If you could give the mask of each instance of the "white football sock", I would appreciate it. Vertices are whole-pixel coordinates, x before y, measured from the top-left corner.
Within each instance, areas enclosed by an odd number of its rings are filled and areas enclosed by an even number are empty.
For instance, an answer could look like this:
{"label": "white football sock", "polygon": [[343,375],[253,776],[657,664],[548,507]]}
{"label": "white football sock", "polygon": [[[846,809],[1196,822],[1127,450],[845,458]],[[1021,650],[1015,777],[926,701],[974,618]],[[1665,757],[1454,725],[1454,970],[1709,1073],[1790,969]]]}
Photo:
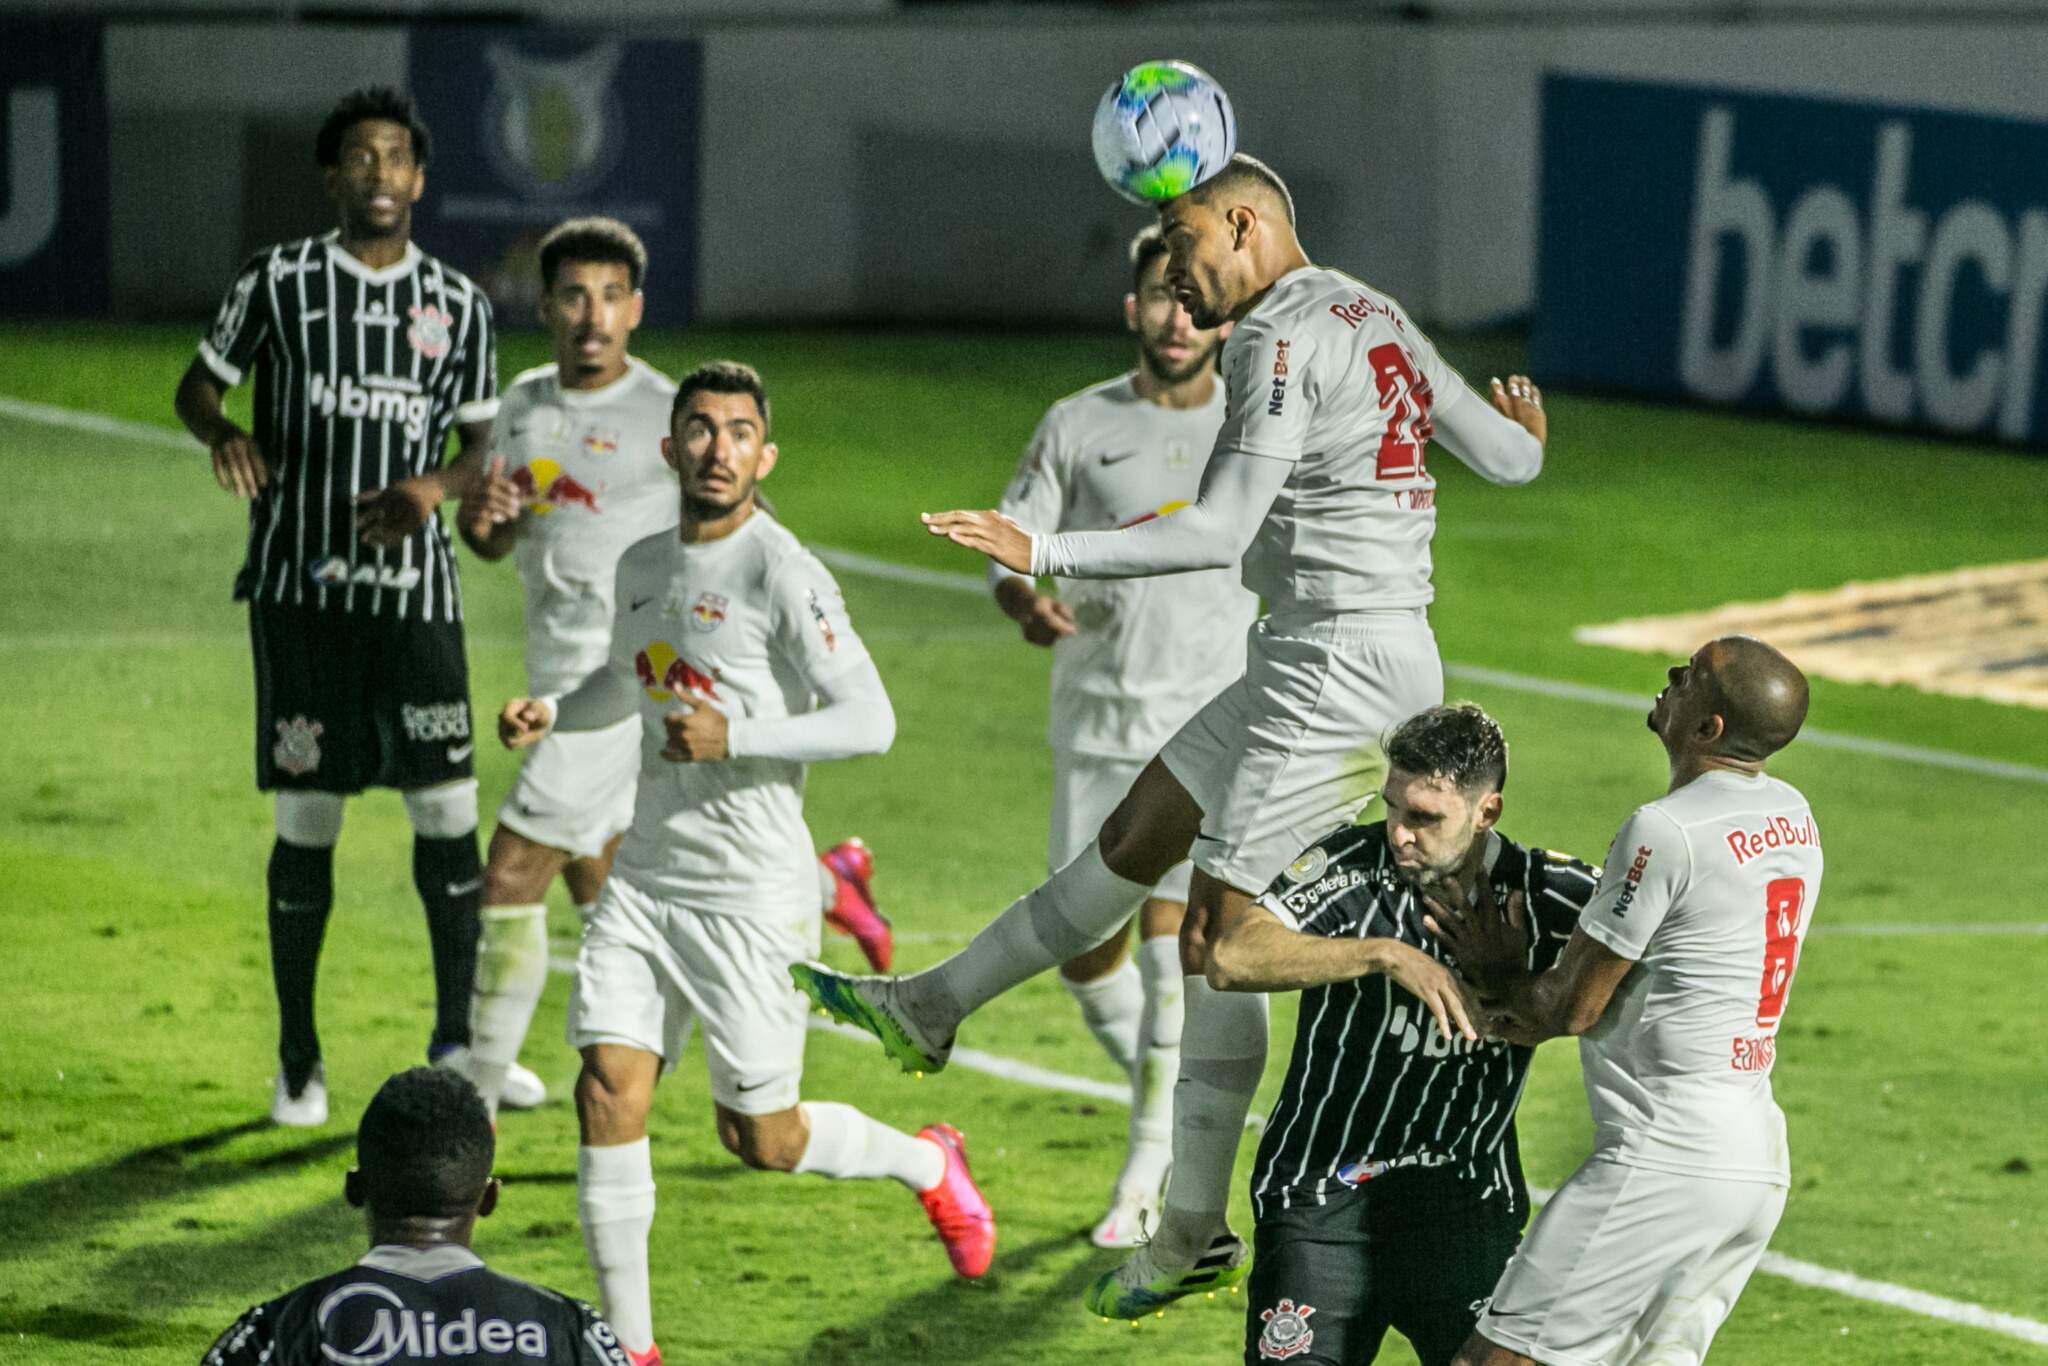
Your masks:
{"label": "white football sock", "polygon": [[649,1283],[648,1240],[656,1206],[649,1140],[643,1138],[630,1144],[597,1147],[583,1146],[578,1149],[577,1206],[587,1251],[600,1288],[602,1314],[629,1352],[644,1352],[654,1341]]}
{"label": "white football sock", "polygon": [[989,1000],[1033,976],[1093,948],[1121,929],[1149,892],[1149,886],[1122,878],[1105,865],[1097,842],[1090,842],[1083,852],[1036,889],[1010,905],[963,949],[927,971],[899,979],[900,998],[919,1026],[936,1039],[949,1039],[961,1021]]}
{"label": "white football sock", "polygon": [[1170,1261],[1193,1261],[1225,1224],[1232,1173],[1249,1106],[1263,1073],[1267,1040],[1267,1002],[1263,994],[1214,991],[1199,975],[1184,978],[1185,1011],[1178,1085],[1174,1096],[1172,1166],[1159,1227],[1151,1242]]}
{"label": "white football sock", "polygon": [[842,1179],[895,1179],[916,1192],[928,1191],[943,1179],[946,1166],[945,1155],[936,1143],[906,1134],[875,1121],[853,1106],[834,1102],[805,1102],[800,1105],[809,1126],[809,1142],[792,1171]]}
{"label": "white football sock", "polygon": [[483,906],[474,989],[471,1006],[471,1079],[494,1115],[508,1068],[516,1061],[546,983],[548,948],[544,905]]}
{"label": "white football sock", "polygon": [[1137,967],[1126,957],[1106,976],[1087,982],[1077,982],[1061,974],[1059,980],[1076,1001],[1088,1029],[1123,1074],[1132,1075],[1136,1064],[1141,1016],[1145,1006],[1144,992]]}
{"label": "white football sock", "polygon": [[1144,997],[1139,1029],[1139,1059],[1135,1070],[1128,1154],[1117,1184],[1119,1192],[1148,1195],[1158,1192],[1172,1160],[1173,1100],[1178,1077],[1184,1010],[1183,976],[1177,935],[1166,935],[1142,940],[1135,955]]}

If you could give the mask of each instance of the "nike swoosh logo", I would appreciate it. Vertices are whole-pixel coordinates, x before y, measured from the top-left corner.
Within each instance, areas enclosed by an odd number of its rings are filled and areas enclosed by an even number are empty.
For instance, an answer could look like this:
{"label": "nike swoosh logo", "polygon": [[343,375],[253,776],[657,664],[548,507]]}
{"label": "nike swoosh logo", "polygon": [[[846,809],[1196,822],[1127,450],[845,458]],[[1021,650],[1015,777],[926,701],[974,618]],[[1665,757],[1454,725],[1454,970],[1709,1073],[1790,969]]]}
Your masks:
{"label": "nike swoosh logo", "polygon": [[752,1083],[751,1085],[744,1084],[736,1086],[736,1091],[740,1093],[746,1093],[760,1088],[770,1083],[767,1081]]}
{"label": "nike swoosh logo", "polygon": [[636,612],[654,600],[652,596],[633,599],[628,606],[629,612]]}
{"label": "nike swoosh logo", "polygon": [[446,894],[452,897],[463,896],[479,890],[482,884],[482,877],[478,876],[467,881],[459,883],[450,883],[446,885]]}
{"label": "nike swoosh logo", "polygon": [[1121,462],[1139,454],[1138,450],[1129,450],[1121,452],[1105,453],[1099,457],[1099,463],[1105,467]]}
{"label": "nike swoosh logo", "polygon": [[459,763],[468,758],[473,751],[474,743],[470,742],[459,746],[451,746],[446,749],[446,760],[451,763]]}

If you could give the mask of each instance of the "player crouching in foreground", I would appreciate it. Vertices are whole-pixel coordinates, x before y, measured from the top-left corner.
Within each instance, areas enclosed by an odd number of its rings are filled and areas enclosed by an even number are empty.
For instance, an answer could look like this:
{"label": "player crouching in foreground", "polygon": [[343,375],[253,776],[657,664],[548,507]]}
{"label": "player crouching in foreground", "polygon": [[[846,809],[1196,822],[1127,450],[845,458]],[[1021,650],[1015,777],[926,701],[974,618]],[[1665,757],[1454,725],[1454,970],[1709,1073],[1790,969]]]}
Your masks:
{"label": "player crouching in foreground", "polygon": [[515,698],[500,714],[501,739],[523,749],[551,731],[602,728],[637,713],[642,725],[641,768],[633,820],[582,937],[567,1033],[584,1058],[575,1091],[582,1139],[578,1165],[579,1214],[607,1316],[637,1364],[657,1360],[648,1284],[648,1240],[655,1200],[646,1118],[658,1074],[676,1064],[693,1021],[701,1018],[720,1140],[749,1167],[851,1179],[894,1178],[917,1193],[957,1272],[971,1278],[987,1270],[995,1241],[994,1218],[968,1172],[960,1133],[937,1123],[910,1137],[842,1103],[798,1101],[807,1013],[788,983],[788,966],[816,954],[821,912],[819,880],[801,806],[806,763],[885,752],[894,737],[894,712],[831,574],[774,518],[758,514],[754,487],[776,464],[766,389],[751,367],[718,361],[681,379],[663,452],[680,477],[681,525],[636,543],[619,560],[609,660],[561,698]]}
{"label": "player crouching in foreground", "polygon": [[1219,924],[1207,964],[1210,985],[1233,991],[1301,991],[1293,1053],[1250,1182],[1257,1229],[1244,1354],[1246,1362],[1363,1363],[1373,1360],[1390,1325],[1406,1335],[1424,1366],[1443,1366],[1455,1355],[1518,1240],[1529,1207],[1513,1127],[1532,1049],[1466,1035],[1470,1019],[1451,958],[1424,927],[1426,898],[1508,905],[1517,923],[1503,938],[1523,965],[1541,970],[1555,959],[1595,887],[1594,869],[1566,856],[1523,847],[1497,833],[1509,756],[1499,725],[1476,705],[1429,707],[1386,735],[1385,820],[1337,829],[1295,861],[1257,902]]}
{"label": "player crouching in foreground", "polygon": [[203,1356],[201,1366],[275,1366],[321,1362],[412,1362],[440,1357],[515,1360],[546,1366],[626,1366],[627,1360],[610,1329],[589,1305],[492,1271],[469,1249],[476,1221],[497,1209],[501,1186],[491,1174],[495,1141],[488,1113],[469,1081],[444,1068],[419,1068],[388,1078],[366,1109],[357,1131],[357,1167],[346,1175],[345,1198],[366,1213],[371,1250],[351,1267],[307,1283],[242,1315]]}
{"label": "player crouching in foreground", "polygon": [[1581,1035],[1581,1061],[1595,1128],[1594,1150],[1537,1218],[1458,1357],[1455,1366],[1581,1366],[1701,1361],[1759,1260],[1782,1213],[1790,1178],[1786,1127],[1769,1082],[1782,1012],[1819,891],[1823,860],[1811,809],[1797,789],[1764,773],[1765,760],[1793,740],[1807,715],[1807,679],[1783,654],[1753,637],[1712,640],[1670,673],[1647,718],[1670,759],[1668,793],[1636,810],[1611,845],[1599,887],[1555,966],[1542,972],[1513,952],[1510,931],[1484,906],[1435,908],[1430,923],[1459,957],[1461,969],[1504,1012],[1497,1029],[1516,1043]]}

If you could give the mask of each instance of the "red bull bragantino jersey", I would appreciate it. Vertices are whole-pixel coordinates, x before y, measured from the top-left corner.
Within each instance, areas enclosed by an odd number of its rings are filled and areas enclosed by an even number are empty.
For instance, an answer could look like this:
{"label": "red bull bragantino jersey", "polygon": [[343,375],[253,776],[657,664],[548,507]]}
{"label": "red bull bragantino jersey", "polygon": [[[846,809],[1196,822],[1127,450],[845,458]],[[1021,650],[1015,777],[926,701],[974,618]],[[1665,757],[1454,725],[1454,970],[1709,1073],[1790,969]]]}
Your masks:
{"label": "red bull bragantino jersey", "polygon": [[235,584],[236,598],[414,620],[456,621],[461,615],[459,585],[447,533],[438,516],[394,548],[371,548],[360,543],[354,518],[354,497],[441,467],[451,426],[490,420],[497,410],[494,332],[488,299],[465,276],[410,244],[400,263],[374,271],[341,248],[334,232],[259,250],[239,271],[198,351],[205,366],[229,388],[254,369],[253,434],[270,468],[270,481],[251,502],[246,557]]}
{"label": "red bull bragantino jersey", "polygon": [[1797,789],[1773,777],[1716,771],[1636,810],[1613,842],[1597,892],[1579,920],[1586,934],[1639,965],[1623,980],[1599,1023],[1581,1038],[1582,1070],[1594,1121],[1596,1153],[1657,1170],[1789,1185],[1789,1163],[1784,1120],[1769,1085],[1781,1020],[1818,897],[1823,866],[1819,836],[1809,805]]}
{"label": "red bull bragantino jersey", "polygon": [[[1247,629],[1257,617],[1258,600],[1241,586],[1234,568],[1141,578],[1057,581],[1059,594],[1076,613],[1076,632],[1055,645],[1047,740],[1056,749],[1111,758],[1144,759],[1155,754],[1187,718],[1244,671]],[[1139,396],[1129,373],[1061,399],[1044,415],[999,506],[1028,531],[1108,530],[1149,520],[1193,501],[1223,416],[1223,385],[1216,382],[1210,403],[1186,411],[1165,408]]]}
{"label": "red bull bragantino jersey", "polygon": [[[776,519],[758,510],[735,533],[713,543],[684,543],[672,532],[657,533],[629,548],[619,560],[611,641],[606,665],[574,690],[590,722],[601,727],[637,713],[642,725],[642,759],[633,821],[615,858],[614,873],[645,893],[706,913],[730,914],[813,928],[821,906],[814,849],[801,809],[807,765],[797,760],[745,756],[741,732],[748,722],[800,716],[814,711],[826,686],[851,671],[872,671],[867,649],[850,622],[839,587],[827,569]],[[705,699],[731,722],[735,757],[712,763],[675,763],[660,757],[667,742],[665,719],[682,695]]]}
{"label": "red bull bragantino jersey", "polygon": [[507,388],[496,420],[492,450],[505,457],[505,473],[520,490],[525,509],[514,554],[525,592],[526,662],[530,690],[543,695],[566,690],[604,662],[610,637],[616,567],[624,549],[656,532],[675,528],[679,517],[678,482],[660,453],[676,388],[671,378],[631,357],[626,375],[600,390],[564,389],[554,363],[523,372]]}

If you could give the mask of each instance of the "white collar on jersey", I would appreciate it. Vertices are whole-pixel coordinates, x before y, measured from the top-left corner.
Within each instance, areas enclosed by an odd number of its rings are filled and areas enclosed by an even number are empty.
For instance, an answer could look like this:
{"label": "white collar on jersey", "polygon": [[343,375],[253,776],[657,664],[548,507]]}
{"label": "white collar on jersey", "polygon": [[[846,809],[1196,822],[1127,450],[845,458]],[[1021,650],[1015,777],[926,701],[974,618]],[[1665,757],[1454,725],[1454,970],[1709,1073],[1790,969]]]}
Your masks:
{"label": "white collar on jersey", "polygon": [[448,1244],[425,1249],[403,1245],[381,1244],[370,1249],[356,1264],[423,1281],[429,1281],[484,1266],[483,1260],[469,1248]]}
{"label": "white collar on jersey", "polygon": [[330,259],[338,267],[372,285],[388,284],[415,270],[422,253],[415,243],[408,241],[405,252],[400,261],[382,269],[371,269],[341,246],[338,229],[327,233],[321,240],[328,246]]}
{"label": "white collar on jersey", "polygon": [[1484,870],[1490,879],[1504,850],[1504,840],[1496,830],[1488,830],[1486,837],[1486,844],[1483,859]]}
{"label": "white collar on jersey", "polygon": [[563,406],[570,409],[607,404],[613,401],[619,393],[642,380],[652,369],[629,353],[626,357],[626,368],[619,378],[597,389],[574,389],[560,384],[558,366],[556,393]]}

